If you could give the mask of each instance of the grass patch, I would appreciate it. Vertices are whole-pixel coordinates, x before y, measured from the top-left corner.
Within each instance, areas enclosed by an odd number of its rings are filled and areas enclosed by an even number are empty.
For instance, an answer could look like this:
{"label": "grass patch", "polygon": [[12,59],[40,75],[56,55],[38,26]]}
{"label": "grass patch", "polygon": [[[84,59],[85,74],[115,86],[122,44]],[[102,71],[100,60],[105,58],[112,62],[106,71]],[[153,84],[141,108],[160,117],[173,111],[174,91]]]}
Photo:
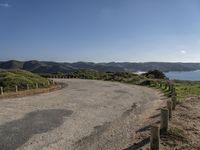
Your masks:
{"label": "grass patch", "polygon": [[173,127],[168,130],[168,134],[177,136],[182,137],[184,137],[184,131],[176,127]]}
{"label": "grass patch", "polygon": [[163,93],[164,93],[165,96],[169,97],[171,92],[169,91],[169,87],[167,86],[165,86],[164,81],[160,87],[160,85],[157,79],[157,82],[156,80],[150,84],[149,87],[152,88],[159,90]]}
{"label": "grass patch", "polygon": [[186,81],[174,80],[173,82],[176,88],[177,98],[181,100],[191,96],[199,96],[200,94],[200,82],[198,81]]}
{"label": "grass patch", "polygon": [[28,83],[30,88],[35,88],[35,84],[38,83],[39,86],[45,86],[42,84],[48,85],[48,79],[42,77],[36,74],[34,74],[30,72],[22,70],[11,70],[7,71],[0,71],[0,87],[1,85],[4,89],[4,91],[13,91],[15,89],[15,85],[17,85],[19,90],[23,90],[27,88],[27,85]]}
{"label": "grass patch", "polygon": [[184,143],[187,143],[188,142],[185,135],[183,130],[176,127],[171,127],[168,131],[167,135],[170,137],[172,138],[170,139],[173,139],[181,141]]}
{"label": "grass patch", "polygon": [[[181,101],[182,100],[183,100],[188,97],[195,96],[200,96],[200,81],[190,81],[178,80],[174,80],[170,82],[175,86],[176,91],[177,99]],[[166,88],[164,84],[161,86],[157,83],[156,85],[156,81],[155,79],[154,83],[149,85],[149,87],[159,90],[164,93],[165,96],[170,96],[170,92],[168,87]],[[166,81],[167,83],[167,80]]]}

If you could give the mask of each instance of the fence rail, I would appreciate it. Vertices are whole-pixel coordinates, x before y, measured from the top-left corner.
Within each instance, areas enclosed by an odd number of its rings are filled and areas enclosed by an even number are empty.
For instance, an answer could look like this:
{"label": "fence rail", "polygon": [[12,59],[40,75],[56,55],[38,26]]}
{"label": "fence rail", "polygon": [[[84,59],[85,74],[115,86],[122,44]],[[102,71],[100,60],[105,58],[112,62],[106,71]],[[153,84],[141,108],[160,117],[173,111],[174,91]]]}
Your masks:
{"label": "fence rail", "polygon": [[[172,83],[168,82],[169,83],[162,83],[160,84],[164,84],[165,88],[168,88],[170,93],[171,99],[166,102],[166,107],[162,108],[161,109],[160,128],[154,125],[151,126],[150,145],[150,150],[159,150],[160,148],[160,135],[162,134],[166,134],[168,130],[169,126],[169,122],[172,118],[172,114],[176,107],[177,103],[176,91],[175,87]],[[162,87],[162,86],[163,85],[159,86]]]}
{"label": "fence rail", "polygon": [[45,83],[42,83],[38,84],[40,83],[35,83],[35,86],[33,85],[26,84],[25,87],[20,88],[20,86],[18,85],[14,85],[11,87],[9,87],[9,90],[8,90],[1,86],[0,89],[0,95],[3,95],[7,92],[14,92],[16,93],[20,91],[27,91],[31,89],[35,89],[48,87],[52,85],[57,84],[52,80],[48,81],[47,83],[43,82]]}

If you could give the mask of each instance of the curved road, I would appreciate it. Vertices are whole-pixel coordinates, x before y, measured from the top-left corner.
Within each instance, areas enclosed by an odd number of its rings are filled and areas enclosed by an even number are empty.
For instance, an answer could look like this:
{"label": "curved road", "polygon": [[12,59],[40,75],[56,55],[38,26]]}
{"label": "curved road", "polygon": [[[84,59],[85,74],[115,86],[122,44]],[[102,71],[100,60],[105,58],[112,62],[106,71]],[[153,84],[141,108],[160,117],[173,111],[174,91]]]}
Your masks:
{"label": "curved road", "polygon": [[86,80],[74,79],[59,79],[55,81],[67,83],[67,87],[61,90],[43,94],[19,98],[6,99],[0,100],[0,150],[12,150],[16,149],[25,150],[46,150],[95,149],[121,149],[126,147],[131,136],[144,124],[146,119],[154,113],[156,109],[160,107],[163,103],[159,94],[154,90],[143,87],[112,82]]}

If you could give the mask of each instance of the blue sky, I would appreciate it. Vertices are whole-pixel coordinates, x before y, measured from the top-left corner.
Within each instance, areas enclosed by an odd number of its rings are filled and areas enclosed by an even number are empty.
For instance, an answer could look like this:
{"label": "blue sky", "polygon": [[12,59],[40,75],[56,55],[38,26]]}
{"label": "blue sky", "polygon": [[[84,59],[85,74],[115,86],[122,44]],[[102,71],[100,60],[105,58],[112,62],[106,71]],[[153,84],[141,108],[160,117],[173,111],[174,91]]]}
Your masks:
{"label": "blue sky", "polygon": [[170,62],[200,62],[200,0],[0,0],[0,60],[7,60],[11,59],[24,60],[46,60],[65,62],[87,61],[100,62],[109,62],[113,61],[122,62],[126,61],[133,62],[159,61]]}

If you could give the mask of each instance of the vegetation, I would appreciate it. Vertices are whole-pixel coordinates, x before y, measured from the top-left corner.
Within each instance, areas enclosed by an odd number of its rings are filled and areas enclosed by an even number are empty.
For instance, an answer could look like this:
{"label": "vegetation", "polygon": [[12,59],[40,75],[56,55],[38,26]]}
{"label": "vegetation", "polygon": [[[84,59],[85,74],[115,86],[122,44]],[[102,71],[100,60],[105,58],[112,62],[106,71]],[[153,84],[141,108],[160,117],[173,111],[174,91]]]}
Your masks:
{"label": "vegetation", "polygon": [[180,137],[184,137],[184,131],[176,127],[172,127],[168,130],[168,134],[175,135]]}
{"label": "vegetation", "polygon": [[36,85],[37,82],[39,86],[43,85],[45,83],[46,86],[48,82],[48,80],[40,76],[27,71],[21,70],[11,70],[9,71],[0,71],[0,86],[4,88],[4,91],[14,91],[12,90],[16,87],[14,86],[17,85],[19,89],[26,89],[28,84],[30,88],[34,88]]}
{"label": "vegetation", "polygon": [[[200,81],[191,81],[177,80],[173,80],[169,82],[175,86],[176,91],[176,95],[179,100],[183,100],[188,97],[195,96],[200,96]],[[168,87],[164,86],[167,84],[168,80],[156,80],[154,79],[153,81],[152,79],[150,84],[145,84],[153,88],[155,88],[162,91],[166,96],[170,96],[170,92]],[[159,84],[162,83],[162,85]]]}
{"label": "vegetation", "polygon": [[193,96],[199,96],[200,94],[200,81],[186,81],[178,80],[174,80],[173,82],[176,88],[177,97],[180,99],[185,99],[186,97]]}
{"label": "vegetation", "polygon": [[169,139],[174,139],[175,140],[176,139],[181,141],[185,143],[189,142],[188,141],[186,138],[185,133],[184,135],[184,130],[181,129],[176,127],[171,127],[168,131],[167,135]]}
{"label": "vegetation", "polygon": [[80,69],[82,70],[73,71],[75,72],[65,73],[65,74],[61,72],[50,74],[45,74],[42,76],[53,78],[53,77],[58,78],[66,77],[67,78],[73,78],[90,79],[101,80],[110,81],[114,81],[133,84],[138,84],[155,88],[162,91],[166,96],[170,96],[170,94],[169,87],[165,85],[170,82],[175,85],[177,97],[180,100],[184,99],[187,97],[196,95],[200,95],[200,82],[194,81],[181,81],[179,80],[169,81],[163,73],[157,70],[147,72],[147,73],[140,75],[130,72],[101,72],[91,69]]}
{"label": "vegetation", "polygon": [[[44,82],[47,85],[48,80],[46,78],[48,77],[53,78],[60,78],[64,77],[69,78],[93,79],[97,80],[114,81],[133,84],[137,84],[144,85],[156,88],[160,90],[166,94],[166,95],[170,95],[169,90],[165,85],[165,84],[170,81],[166,79],[165,75],[161,72],[157,70],[147,72],[146,74],[140,75],[130,72],[107,72],[97,71],[93,69],[79,69],[81,70],[77,70],[67,73],[59,72],[48,74],[40,74],[44,77],[22,70],[11,70],[7,71],[3,70],[0,71],[0,86],[4,87],[4,91],[9,91],[14,90],[16,84],[17,86],[18,84],[19,89],[26,89],[27,84],[29,84],[30,88],[34,88],[36,83],[37,83],[41,86]],[[184,99],[187,97],[196,95],[200,95],[200,82],[190,81],[184,81],[175,80],[170,82],[175,85],[177,97],[179,99]],[[161,87],[160,85],[161,81],[163,83]]]}
{"label": "vegetation", "polygon": [[150,70],[152,71],[148,71],[148,72],[143,74],[145,77],[155,79],[167,79],[167,78],[164,73],[158,70]]}
{"label": "vegetation", "polygon": [[12,61],[0,62],[0,69],[21,69],[29,71],[36,73],[40,73],[44,74],[60,72],[65,73],[73,72],[78,70],[81,69],[93,69],[101,72],[105,72],[109,71],[114,72],[120,72],[127,71],[131,72],[138,71],[144,71],[155,70],[155,69],[159,70],[163,72],[172,71],[189,71],[196,70],[200,69],[200,67],[199,63],[167,63],[157,62],[137,63],[131,63],[125,62],[119,63],[115,62],[107,63],[97,63],[87,62],[67,63],[48,62],[38,61],[28,61],[24,62],[11,60]]}
{"label": "vegetation", "polygon": [[139,84],[140,81],[146,79],[146,77],[132,73],[133,72],[101,72],[91,69],[81,69],[76,71],[64,74],[60,72],[51,74],[47,74],[43,75],[45,77],[54,78],[61,78],[63,77],[68,78],[72,78],[89,79],[101,80],[110,81],[115,81],[122,82],[126,83]]}

